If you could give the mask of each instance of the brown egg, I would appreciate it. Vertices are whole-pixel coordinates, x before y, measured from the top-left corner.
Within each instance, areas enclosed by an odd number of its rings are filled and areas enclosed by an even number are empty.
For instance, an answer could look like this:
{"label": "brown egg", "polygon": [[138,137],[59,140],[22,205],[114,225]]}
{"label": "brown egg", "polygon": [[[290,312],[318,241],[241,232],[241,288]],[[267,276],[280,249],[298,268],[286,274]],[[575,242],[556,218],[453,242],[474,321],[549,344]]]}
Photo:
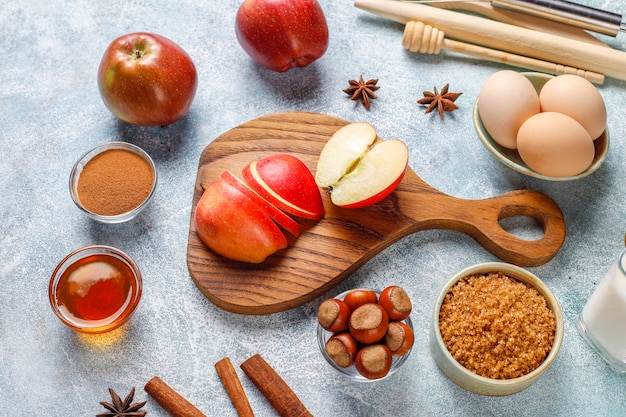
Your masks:
{"label": "brown egg", "polygon": [[485,128],[494,141],[506,148],[517,149],[516,139],[517,133],[523,122],[533,115],[539,113],[540,108],[538,95],[533,85],[524,75],[512,70],[503,70],[495,73],[489,77],[483,85],[480,92],[477,106],[481,120]]}
{"label": "brown egg", "polygon": [[579,122],[564,114],[553,112],[542,112],[531,117],[523,123],[519,130],[517,137],[518,151],[521,158],[528,167],[541,174],[556,177],[563,177],[576,175],[586,170],[591,164],[594,158],[595,152],[593,140],[587,131]]}
{"label": "brown egg", "polygon": [[607,113],[604,101],[596,87],[590,82],[582,77],[570,74],[565,74],[551,79],[543,86],[539,95],[540,104],[542,112],[557,112],[570,116],[581,124],[589,133],[594,140],[600,136],[605,130],[607,121]]}

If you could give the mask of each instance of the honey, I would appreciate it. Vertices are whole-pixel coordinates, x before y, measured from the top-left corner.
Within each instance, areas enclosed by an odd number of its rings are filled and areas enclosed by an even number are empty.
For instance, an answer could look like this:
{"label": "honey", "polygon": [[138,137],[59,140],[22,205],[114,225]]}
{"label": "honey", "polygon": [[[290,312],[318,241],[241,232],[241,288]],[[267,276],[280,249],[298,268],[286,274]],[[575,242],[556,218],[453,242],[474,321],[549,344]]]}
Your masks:
{"label": "honey", "polygon": [[53,277],[50,290],[50,300],[57,315],[69,328],[86,333],[102,333],[118,327],[128,319],[138,303],[141,293],[141,279],[133,262],[122,253],[106,247],[91,247],[69,255],[57,268]]}

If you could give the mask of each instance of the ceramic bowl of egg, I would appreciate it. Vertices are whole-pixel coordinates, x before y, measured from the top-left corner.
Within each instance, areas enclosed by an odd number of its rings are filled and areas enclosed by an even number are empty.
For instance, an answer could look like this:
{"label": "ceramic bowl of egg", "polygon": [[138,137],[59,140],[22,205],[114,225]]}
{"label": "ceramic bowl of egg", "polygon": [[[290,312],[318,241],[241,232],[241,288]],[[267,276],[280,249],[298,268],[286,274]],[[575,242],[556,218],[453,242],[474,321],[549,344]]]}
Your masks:
{"label": "ceramic bowl of egg", "polygon": [[538,277],[524,269],[511,264],[499,262],[488,262],[471,266],[460,271],[450,279],[440,292],[433,311],[430,335],[431,352],[439,368],[455,383],[468,391],[485,396],[507,396],[531,387],[551,365],[559,352],[564,333],[564,324],[561,309],[558,302],[548,287]]}
{"label": "ceramic bowl of egg", "polygon": [[392,285],[381,291],[362,288],[346,291],[334,297],[325,299],[318,308],[317,340],[323,358],[337,372],[355,382],[371,382],[384,380],[398,371],[408,358],[414,343],[414,333],[411,318],[412,303],[407,293],[402,287]]}
{"label": "ceramic bowl of egg", "polygon": [[550,181],[568,181],[582,178],[595,172],[605,160],[609,149],[609,135],[607,127],[607,114],[604,101],[594,84],[582,77],[569,74],[556,76],[540,73],[503,70],[491,75],[483,84],[473,110],[474,125],[481,142],[500,162],[516,171],[529,176]]}

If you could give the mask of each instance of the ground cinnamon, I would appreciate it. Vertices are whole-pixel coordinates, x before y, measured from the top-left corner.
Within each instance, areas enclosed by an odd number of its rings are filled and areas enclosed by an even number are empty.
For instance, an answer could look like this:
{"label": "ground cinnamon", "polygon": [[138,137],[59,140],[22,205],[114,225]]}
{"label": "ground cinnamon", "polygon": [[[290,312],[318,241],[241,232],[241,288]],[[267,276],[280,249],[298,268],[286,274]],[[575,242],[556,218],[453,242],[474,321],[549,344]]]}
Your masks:
{"label": "ground cinnamon", "polygon": [[157,376],[155,376],[146,383],[144,390],[166,411],[172,416],[179,417],[207,417],[192,404],[173,389]]}
{"label": "ground cinnamon", "polygon": [[78,180],[77,189],[77,196],[79,201],[86,210],[104,216],[113,216],[128,212],[139,206],[150,194],[155,180],[155,173],[151,165],[139,155],[131,151],[123,149],[109,149],[95,156],[85,164]]}

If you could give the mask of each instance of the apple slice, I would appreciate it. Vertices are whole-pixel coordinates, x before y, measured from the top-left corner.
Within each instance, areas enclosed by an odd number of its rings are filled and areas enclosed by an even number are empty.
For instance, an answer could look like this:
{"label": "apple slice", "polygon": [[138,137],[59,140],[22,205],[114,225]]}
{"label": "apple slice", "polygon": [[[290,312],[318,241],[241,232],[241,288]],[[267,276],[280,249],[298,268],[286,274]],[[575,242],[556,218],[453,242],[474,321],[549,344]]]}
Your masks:
{"label": "apple slice", "polygon": [[275,154],[250,163],[242,171],[244,181],[253,189],[270,203],[289,214],[307,219],[319,220],[324,214],[324,208],[320,191],[313,176],[306,165],[300,159],[288,154]]}
{"label": "apple slice", "polygon": [[194,216],[196,231],[201,241],[210,249],[216,253],[230,259],[244,262],[255,263],[263,262],[269,255],[288,246],[287,239],[281,230],[259,205],[246,195],[220,178],[213,181],[209,184],[198,202]]}
{"label": "apple slice", "polygon": [[262,208],[268,216],[278,223],[282,227],[294,236],[297,237],[300,233],[300,225],[294,220],[278,208],[267,201],[243,181],[229,171],[224,171],[220,177],[232,186],[236,188],[250,198]]}
{"label": "apple slice", "polygon": [[331,194],[331,200],[335,205],[346,208],[361,208],[377,203],[393,192],[402,179],[408,165],[408,149],[402,141],[394,139],[390,140],[382,140],[377,137],[375,127],[368,123],[359,122],[349,124],[335,132],[323,148],[317,164],[315,180],[318,186],[329,189]]}

